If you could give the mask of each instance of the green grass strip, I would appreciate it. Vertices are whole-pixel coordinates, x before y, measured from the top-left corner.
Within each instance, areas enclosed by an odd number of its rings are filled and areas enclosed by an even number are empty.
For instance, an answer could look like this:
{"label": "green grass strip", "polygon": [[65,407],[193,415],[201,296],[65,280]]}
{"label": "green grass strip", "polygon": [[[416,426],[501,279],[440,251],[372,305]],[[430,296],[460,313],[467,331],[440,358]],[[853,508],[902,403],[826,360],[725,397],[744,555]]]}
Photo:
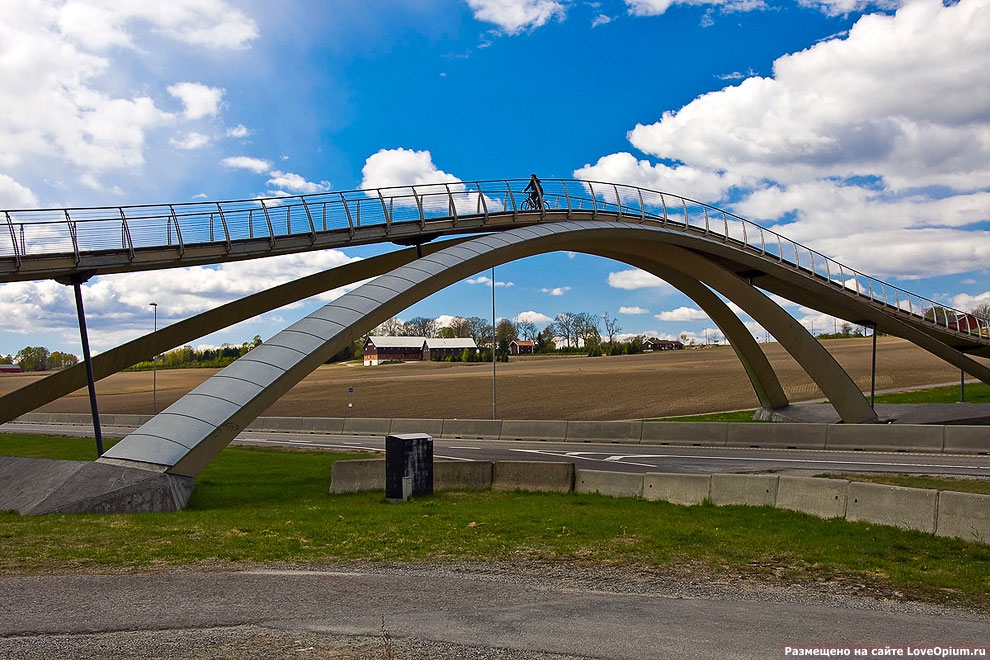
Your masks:
{"label": "green grass strip", "polygon": [[[766,507],[678,506],[632,498],[609,498],[595,495],[475,492],[443,492],[402,505],[386,505],[383,492],[331,496],[327,493],[333,462],[354,456],[317,451],[292,451],[230,446],[202,472],[188,510],[170,514],[21,516],[0,512],[0,574],[9,575],[224,566],[233,564],[285,562],[308,565],[342,562],[432,562],[521,558],[545,561],[594,563],[631,567],[646,566],[675,570],[686,565],[709,572],[788,582],[860,585],[889,594],[900,593],[909,598],[990,609],[990,546],[876,525],[829,520]],[[32,452],[50,441],[68,454],[79,439],[0,436],[0,451],[9,455],[26,442]]]}

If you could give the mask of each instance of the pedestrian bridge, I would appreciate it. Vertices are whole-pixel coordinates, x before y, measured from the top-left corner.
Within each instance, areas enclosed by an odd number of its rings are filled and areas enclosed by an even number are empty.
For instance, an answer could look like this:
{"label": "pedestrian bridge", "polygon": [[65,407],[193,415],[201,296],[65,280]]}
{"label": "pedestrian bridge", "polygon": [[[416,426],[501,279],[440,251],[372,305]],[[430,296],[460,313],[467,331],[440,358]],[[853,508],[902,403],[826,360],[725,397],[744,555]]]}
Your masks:
{"label": "pedestrian bridge", "polygon": [[[990,369],[975,357],[990,357],[990,323],[869,276],[731,213],[679,196],[619,184],[576,180],[545,180],[541,204],[529,202],[524,179],[422,185],[226,202],[4,212],[5,235],[0,236],[0,282],[49,278],[74,281],[104,274],[218,263],[312,250],[389,242],[408,247],[310,276],[211,310],[96,356],[90,365],[99,379],[155,354],[256,315],[339,286],[375,278],[282,331],[198,387],[108,451],[100,461],[147,467],[177,475],[195,476],[220,450],[275,400],[339,350],[386,319],[448,285],[499,264],[554,251],[577,251],[615,259],[655,274],[691,297],[717,324],[741,360],[767,417],[789,403],[760,346],[724,300],[730,300],[770,332],[821,388],[845,423],[878,421],[868,399],[816,339],[766,294],[775,294],[807,307],[909,340],[988,384]],[[82,364],[0,397],[0,422],[12,419],[87,384]]]}

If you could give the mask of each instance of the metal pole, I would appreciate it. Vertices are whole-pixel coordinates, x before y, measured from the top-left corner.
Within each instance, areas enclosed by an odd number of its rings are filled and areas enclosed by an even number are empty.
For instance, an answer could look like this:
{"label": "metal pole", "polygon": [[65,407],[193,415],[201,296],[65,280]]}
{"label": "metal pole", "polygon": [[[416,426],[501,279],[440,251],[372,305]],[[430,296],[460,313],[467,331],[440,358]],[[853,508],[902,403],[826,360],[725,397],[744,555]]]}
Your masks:
{"label": "metal pole", "polygon": [[875,323],[873,324],[872,329],[872,352],[871,375],[871,393],[870,398],[871,408],[875,408],[875,393],[876,371],[877,342],[876,333],[877,328]]}
{"label": "metal pole", "polygon": [[965,403],[965,389],[964,391],[965,383],[965,372],[962,370],[960,370],[961,377],[960,382],[960,401]]}
{"label": "metal pole", "polygon": [[81,283],[89,279],[90,275],[73,275],[69,280],[74,290],[84,362],[86,368],[87,380],[95,437],[98,457],[104,453],[101,428],[98,410],[94,376],[91,359],[81,288]]}
{"label": "metal pole", "polygon": [[[157,352],[153,357],[153,414],[157,415],[157,382],[156,384],[157,376],[156,372],[157,358]],[[155,301],[148,304],[154,308],[154,330],[157,334],[157,307],[158,305]]]}
{"label": "metal pole", "polygon": [[495,276],[495,269],[493,265],[491,270],[492,298],[492,318],[493,322],[492,361],[493,368],[492,372],[493,420],[497,420],[497,401],[496,378],[496,347],[497,343],[496,330]]}

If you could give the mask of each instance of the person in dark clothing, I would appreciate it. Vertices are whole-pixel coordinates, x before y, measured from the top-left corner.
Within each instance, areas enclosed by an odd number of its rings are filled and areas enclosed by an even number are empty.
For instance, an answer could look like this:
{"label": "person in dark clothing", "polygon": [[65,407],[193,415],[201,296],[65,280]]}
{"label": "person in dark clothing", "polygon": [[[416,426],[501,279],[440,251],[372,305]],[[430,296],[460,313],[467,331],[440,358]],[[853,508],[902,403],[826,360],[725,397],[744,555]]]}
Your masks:
{"label": "person in dark clothing", "polygon": [[544,193],[542,185],[538,177],[533,173],[529,182],[523,191],[531,193],[527,199],[530,208],[534,209],[538,209],[542,208],[543,193]]}

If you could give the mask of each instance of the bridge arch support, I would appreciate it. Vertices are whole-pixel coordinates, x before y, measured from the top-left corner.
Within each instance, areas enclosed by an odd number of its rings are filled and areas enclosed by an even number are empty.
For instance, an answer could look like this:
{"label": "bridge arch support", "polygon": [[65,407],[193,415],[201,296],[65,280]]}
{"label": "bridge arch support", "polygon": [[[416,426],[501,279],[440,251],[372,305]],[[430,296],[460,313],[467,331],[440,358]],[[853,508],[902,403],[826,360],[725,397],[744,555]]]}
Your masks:
{"label": "bridge arch support", "polygon": [[[798,330],[807,333],[794,319],[764,295],[735,275],[689,250],[667,245],[669,235],[661,228],[592,221],[576,221],[527,227],[484,236],[439,251],[401,267],[366,284],[291,325],[208,380],[110,449],[99,461],[142,466],[184,476],[195,476],[247,425],[299,381],[364,332],[425,297],[468,276],[500,264],[541,253],[563,250],[618,256],[653,267],[682,273],[678,280],[688,288],[696,286],[689,281],[703,282],[739,304],[769,329],[785,335],[785,346],[816,380],[846,421],[872,421],[876,417],[851,379],[810,335],[802,341]],[[759,370],[769,369],[749,346],[743,352]],[[704,303],[719,316],[725,314],[713,302],[714,294]],[[732,330],[741,346],[746,343],[740,332]],[[859,396],[869,413],[865,413],[855,396]],[[805,364],[822,357],[821,364]],[[775,401],[782,392],[769,398]]]}

